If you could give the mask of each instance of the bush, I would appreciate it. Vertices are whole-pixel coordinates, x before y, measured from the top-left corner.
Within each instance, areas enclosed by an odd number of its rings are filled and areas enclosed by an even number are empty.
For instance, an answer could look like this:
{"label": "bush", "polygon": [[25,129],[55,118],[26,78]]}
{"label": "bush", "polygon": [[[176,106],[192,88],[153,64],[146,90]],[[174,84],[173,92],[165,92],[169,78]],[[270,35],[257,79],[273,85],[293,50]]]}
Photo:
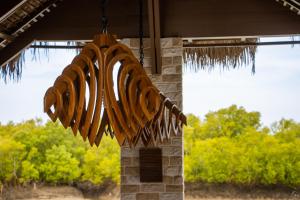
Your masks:
{"label": "bush", "polygon": [[300,124],[290,120],[282,120],[272,125],[273,134],[267,127],[261,128],[259,113],[255,112],[247,113],[244,108],[238,108],[232,105],[231,107],[207,114],[203,121],[197,120],[195,116],[191,115],[188,116],[189,126],[185,127],[185,181],[192,182],[229,183],[249,185],[283,185],[295,187],[300,185]]}
{"label": "bush", "polygon": [[[19,183],[42,182],[46,182],[56,184],[67,183],[71,183],[75,181],[88,180],[100,184],[108,180],[115,182],[119,182],[119,175],[120,171],[119,162],[119,148],[115,141],[107,137],[103,141],[100,148],[92,148],[79,137],[74,137],[70,130],[66,130],[58,123],[47,122],[44,126],[38,118],[37,120],[29,120],[19,124],[10,123],[6,125],[0,125],[0,182],[9,182],[14,180]],[[93,177],[87,175],[90,169],[96,169]],[[89,158],[92,154],[97,161],[92,163]]]}
{"label": "bush", "polygon": [[[260,122],[260,114],[256,112],[248,112],[242,107],[233,106],[208,113],[203,120],[193,115],[188,115],[188,126],[184,127],[185,134],[184,143],[185,157],[184,161],[185,173],[185,181],[193,182],[226,183],[248,185],[273,185],[277,184],[295,187],[300,186],[300,124],[292,120],[283,119],[273,124],[271,128],[263,127]],[[74,137],[70,130],[66,130],[58,123],[49,122],[43,125],[40,119],[15,124],[11,122],[6,125],[0,125],[0,185],[11,182],[28,183],[32,182],[65,183],[63,184],[82,181],[89,181],[95,184],[102,184],[106,182],[120,183],[120,148],[115,140],[105,137],[102,141],[99,148],[91,147],[82,141],[80,137]]]}

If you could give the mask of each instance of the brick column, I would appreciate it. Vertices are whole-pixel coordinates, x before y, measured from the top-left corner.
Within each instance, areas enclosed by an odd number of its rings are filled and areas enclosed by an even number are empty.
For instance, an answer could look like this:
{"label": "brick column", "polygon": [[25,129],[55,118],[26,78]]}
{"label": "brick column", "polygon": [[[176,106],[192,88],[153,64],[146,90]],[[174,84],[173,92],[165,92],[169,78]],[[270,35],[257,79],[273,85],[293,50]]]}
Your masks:
{"label": "brick column", "polygon": [[[140,142],[134,149],[130,149],[127,145],[121,148],[121,200],[184,200],[183,160],[183,135],[179,136],[171,136],[171,140],[160,145],[158,147],[162,149],[163,177],[163,182],[159,183],[141,183],[139,175],[139,148],[143,146]],[[161,38],[162,56],[162,75],[155,75],[151,74],[151,67],[150,46],[149,39],[144,39],[145,53],[144,67],[146,71],[155,85],[178,106],[182,108],[182,38]],[[139,39],[125,39],[121,41],[132,49],[137,58],[139,58]]]}

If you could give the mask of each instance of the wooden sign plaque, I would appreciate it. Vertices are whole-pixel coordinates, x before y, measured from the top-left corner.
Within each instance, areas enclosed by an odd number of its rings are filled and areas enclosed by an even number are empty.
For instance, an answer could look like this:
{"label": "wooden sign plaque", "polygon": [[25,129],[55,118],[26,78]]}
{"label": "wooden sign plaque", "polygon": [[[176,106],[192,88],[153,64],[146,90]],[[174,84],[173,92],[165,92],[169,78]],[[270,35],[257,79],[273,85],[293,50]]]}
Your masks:
{"label": "wooden sign plaque", "polygon": [[162,150],[159,148],[142,148],[139,150],[140,166],[140,182],[162,182]]}

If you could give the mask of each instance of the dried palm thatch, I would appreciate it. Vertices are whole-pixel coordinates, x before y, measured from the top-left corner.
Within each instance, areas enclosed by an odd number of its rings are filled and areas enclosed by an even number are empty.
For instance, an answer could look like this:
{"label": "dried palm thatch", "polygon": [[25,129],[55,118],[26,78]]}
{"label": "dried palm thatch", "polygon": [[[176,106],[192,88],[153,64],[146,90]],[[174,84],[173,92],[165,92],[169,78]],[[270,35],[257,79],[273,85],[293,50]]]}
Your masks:
{"label": "dried palm thatch", "polygon": [[[208,44],[218,44],[221,46],[215,47],[202,47],[184,48],[183,52],[184,64],[186,68],[196,71],[203,69],[211,70],[217,67],[217,66],[221,66],[225,69],[236,68],[244,65],[246,66],[252,64],[252,72],[255,73],[255,54],[258,46],[246,46],[222,47],[222,44],[231,44],[242,43],[241,39],[228,39],[226,40],[193,40],[193,44],[199,44],[203,45]],[[11,62],[0,68],[0,76],[5,82],[9,79],[15,81],[20,80],[22,73],[22,68],[24,64],[25,60],[25,51],[22,51],[19,55],[14,58]],[[48,57],[48,49],[39,50],[41,49],[32,49],[31,54],[34,60],[41,55]],[[258,42],[257,38],[250,38],[252,39],[247,39],[243,42],[252,43]],[[82,43],[74,42],[67,42],[67,45],[75,45],[82,46]],[[48,45],[48,42],[39,42],[34,44],[43,45]],[[187,43],[185,40],[183,44]]]}
{"label": "dried palm thatch", "polygon": [[[183,56],[184,62],[185,67],[190,69],[194,71],[202,70],[211,70],[220,65],[224,69],[236,68],[244,65],[246,66],[252,64],[252,72],[255,73],[255,54],[258,46],[232,46],[226,47],[221,44],[233,44],[245,42],[250,43],[248,42],[255,43],[259,40],[255,38],[251,38],[243,41],[241,39],[213,40],[193,40],[193,44],[198,44],[203,46],[207,45],[209,47],[194,47],[184,48]],[[217,45],[212,47],[208,45],[215,45]]]}
{"label": "dried palm thatch", "polygon": [[[22,75],[22,70],[24,66],[25,62],[25,53],[27,49],[26,49],[22,51],[9,62],[5,65],[1,67],[0,65],[0,79],[3,79],[6,84],[8,80],[16,81],[16,82],[20,80]],[[31,48],[29,54],[32,58],[30,59],[35,60],[39,60],[40,56],[49,57],[49,49],[45,48],[41,49],[39,48]],[[83,42],[75,42],[69,41],[65,43],[68,46],[82,46]],[[34,42],[33,45],[45,46],[49,45],[49,42]],[[77,54],[78,54],[80,50],[79,48],[75,50]],[[55,46],[55,42],[51,45]]]}
{"label": "dried palm thatch", "polygon": [[25,61],[25,52],[23,51],[19,54],[13,59],[8,63],[0,68],[0,76],[6,83],[8,76],[10,80],[16,81],[20,80],[22,73],[22,67]]}

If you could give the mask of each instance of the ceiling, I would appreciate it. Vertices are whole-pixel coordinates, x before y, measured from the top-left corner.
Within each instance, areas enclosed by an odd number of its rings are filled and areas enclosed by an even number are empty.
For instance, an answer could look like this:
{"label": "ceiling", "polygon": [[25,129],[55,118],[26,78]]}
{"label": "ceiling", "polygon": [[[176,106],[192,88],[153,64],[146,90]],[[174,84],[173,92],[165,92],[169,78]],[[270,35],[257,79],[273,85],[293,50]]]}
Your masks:
{"label": "ceiling", "polygon": [[[216,37],[232,37],[280,35],[291,35],[300,34],[300,23],[299,0],[229,0],[225,1],[215,0],[159,0],[160,26],[160,33],[161,37],[175,37],[192,38],[207,37],[211,38]],[[100,31],[101,11],[100,0],[2,0],[0,6],[0,66],[3,66],[35,40],[73,40],[88,40],[92,39],[93,35]],[[108,0],[107,12],[109,23],[109,32],[115,34],[120,38],[127,38],[138,37],[139,31],[139,9],[138,0]],[[146,0],[145,0],[143,17],[144,33],[147,38],[149,35],[148,12]]]}

